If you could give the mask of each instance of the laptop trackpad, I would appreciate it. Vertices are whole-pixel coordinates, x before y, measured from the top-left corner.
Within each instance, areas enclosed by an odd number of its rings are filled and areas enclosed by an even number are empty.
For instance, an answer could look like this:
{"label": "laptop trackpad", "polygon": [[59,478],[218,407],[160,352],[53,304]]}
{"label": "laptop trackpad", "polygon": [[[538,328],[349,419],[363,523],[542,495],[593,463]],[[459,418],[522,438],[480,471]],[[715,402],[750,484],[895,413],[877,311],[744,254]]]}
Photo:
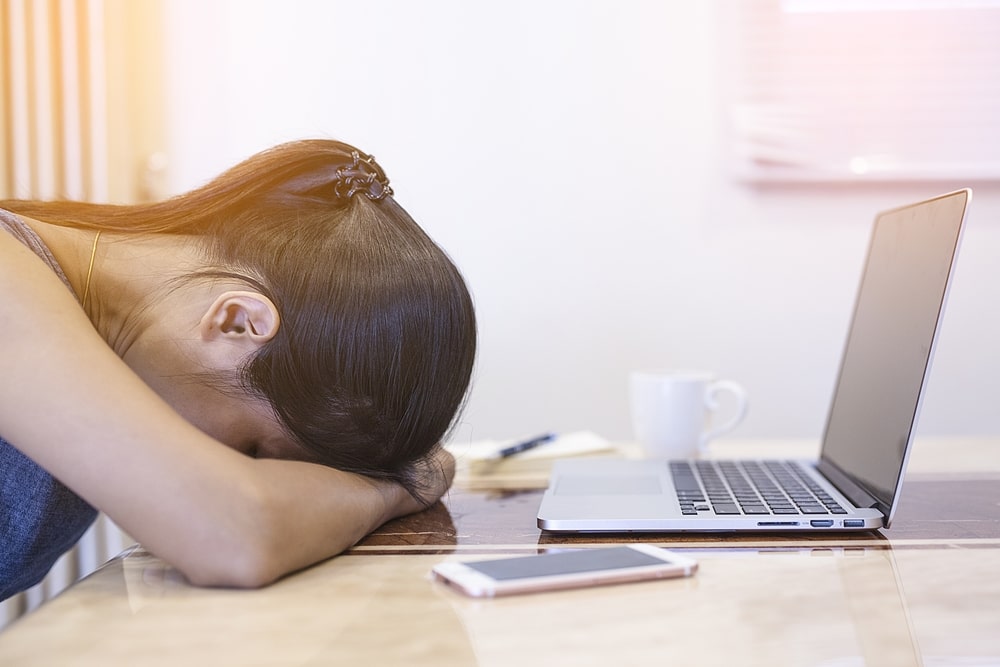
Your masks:
{"label": "laptop trackpad", "polygon": [[653,475],[627,475],[601,476],[569,475],[558,480],[554,490],[555,495],[660,495],[663,491],[659,476]]}

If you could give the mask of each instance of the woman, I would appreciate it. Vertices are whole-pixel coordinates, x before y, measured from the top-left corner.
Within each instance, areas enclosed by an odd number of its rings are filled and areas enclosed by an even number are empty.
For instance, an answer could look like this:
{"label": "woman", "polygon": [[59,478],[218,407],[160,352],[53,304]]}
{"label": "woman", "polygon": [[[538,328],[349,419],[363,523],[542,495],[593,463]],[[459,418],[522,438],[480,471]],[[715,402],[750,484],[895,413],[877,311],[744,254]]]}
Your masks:
{"label": "woman", "polygon": [[448,489],[455,466],[440,446],[465,397],[475,356],[476,332],[472,301],[458,269],[394,201],[385,175],[371,157],[339,142],[316,140],[286,144],[252,157],[202,188],[161,203],[117,206],[62,202],[0,201],[0,600],[36,583],[102,510],[146,548],[171,563],[196,584],[255,587],[340,552],[386,521],[432,504]]}

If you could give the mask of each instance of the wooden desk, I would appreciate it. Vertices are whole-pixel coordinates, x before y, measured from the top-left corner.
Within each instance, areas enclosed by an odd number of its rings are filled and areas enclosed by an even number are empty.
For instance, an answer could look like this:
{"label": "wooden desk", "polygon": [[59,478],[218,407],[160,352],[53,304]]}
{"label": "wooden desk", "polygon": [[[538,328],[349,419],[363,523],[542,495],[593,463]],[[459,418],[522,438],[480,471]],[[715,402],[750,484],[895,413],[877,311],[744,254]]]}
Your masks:
{"label": "wooden desk", "polygon": [[955,461],[941,467],[916,458],[892,529],[856,535],[747,537],[646,535],[637,538],[691,554],[702,564],[694,578],[579,590],[494,600],[469,600],[428,579],[429,568],[444,558],[475,558],[634,539],[627,537],[559,537],[540,532],[533,522],[541,491],[470,491],[459,487],[430,511],[388,523],[349,552],[257,592],[191,588],[171,567],[136,548],[0,634],[1,665],[535,665],[994,665],[1000,663],[1000,470],[1000,440],[964,443],[965,473]]}

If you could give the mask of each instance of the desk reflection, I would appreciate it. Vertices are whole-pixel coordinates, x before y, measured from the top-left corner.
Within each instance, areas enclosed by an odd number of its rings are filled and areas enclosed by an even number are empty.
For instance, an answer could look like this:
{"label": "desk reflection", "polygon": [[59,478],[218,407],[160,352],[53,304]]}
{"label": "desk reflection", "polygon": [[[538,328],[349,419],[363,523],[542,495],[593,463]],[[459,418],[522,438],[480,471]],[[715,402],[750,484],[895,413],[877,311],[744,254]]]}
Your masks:
{"label": "desk reflection", "polygon": [[141,664],[267,664],[300,665],[354,664],[405,665],[601,665],[690,664],[713,665],[846,665],[995,664],[1000,658],[1000,555],[995,548],[954,550],[943,582],[940,556],[934,550],[859,547],[786,549],[685,549],[702,564],[696,577],[488,600],[468,599],[427,577],[434,563],[459,555],[348,555],[326,562],[260,591],[194,589],[162,562],[137,549],[0,636],[0,662],[11,665],[136,663]]}
{"label": "desk reflection", "polygon": [[[0,634],[0,665],[106,664],[331,665],[632,665],[665,664],[799,666],[1000,664],[1000,478],[916,481],[907,490],[893,529],[849,535],[792,536],[650,535],[554,536],[534,528],[540,492],[475,492],[456,489],[443,502],[420,514],[388,523],[347,553],[256,591],[195,588],[163,562],[137,547]],[[429,578],[430,569],[443,559],[483,558],[587,546],[609,541],[647,541],[686,553],[701,563],[694,577],[486,600],[471,600]],[[981,503],[978,509],[964,509],[958,501]]]}

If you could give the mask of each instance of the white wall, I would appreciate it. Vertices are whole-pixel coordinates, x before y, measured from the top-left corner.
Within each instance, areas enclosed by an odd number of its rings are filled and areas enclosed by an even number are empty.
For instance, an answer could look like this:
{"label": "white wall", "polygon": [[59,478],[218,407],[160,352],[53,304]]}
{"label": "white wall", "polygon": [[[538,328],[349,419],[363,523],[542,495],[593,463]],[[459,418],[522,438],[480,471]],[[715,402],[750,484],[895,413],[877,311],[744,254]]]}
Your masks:
{"label": "white wall", "polygon": [[[955,184],[837,188],[750,188],[733,182],[726,173],[717,69],[717,8],[714,2],[611,0],[509,0],[484,4],[449,0],[346,2],[327,0],[172,0],[166,3],[170,69],[170,186],[173,192],[190,188],[259,149],[289,139],[318,136],[338,137],[374,154],[388,171],[399,202],[447,249],[464,271],[477,300],[482,343],[473,392],[459,438],[515,437],[547,430],[591,429],[612,438],[629,438],[625,375],[638,367],[707,368],[745,383],[751,394],[751,413],[737,435],[817,437],[822,428],[873,215],[878,210],[951,189]],[[923,433],[997,433],[998,365],[998,272],[1000,188],[979,187],[921,422]]]}

